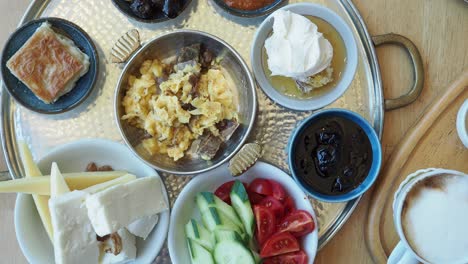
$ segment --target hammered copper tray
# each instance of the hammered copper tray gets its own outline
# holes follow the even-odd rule
[[[20,106],[12,100],[7,92],[2,91],[2,140],[9,170],[13,178],[20,177],[22,168],[17,149],[17,139],[23,139],[28,142],[36,159],[42,156],[53,147],[83,138],[105,138],[122,142],[114,117],[113,106],[114,89],[122,66],[110,63],[109,53],[114,42],[123,34],[134,27],[139,30],[143,41],[162,33],[181,28],[195,29],[208,32],[225,40],[237,50],[250,66],[249,54],[252,39],[256,28],[264,18],[238,18],[226,13],[209,0],[193,0],[185,12],[176,19],[156,24],[144,24],[130,20],[113,6],[110,0],[37,0],[32,3],[20,24],[39,17],[60,17],[72,21],[84,29],[90,35],[97,47],[100,59],[100,70],[96,87],[91,95],[83,104],[71,111],[60,115],[43,115],[32,112]],[[384,104],[379,70],[372,41],[358,13],[352,3],[347,0],[330,0],[328,1],[309,1],[325,5],[341,15],[352,28],[357,42],[359,57],[358,70],[350,87],[344,96],[328,107],[351,109],[368,119],[380,137],[383,124]],[[290,133],[298,122],[312,113],[291,111],[273,102],[257,87],[259,109],[255,127],[250,139],[259,141],[265,147],[263,160],[288,172],[286,146]],[[340,228],[352,212],[360,199],[356,199],[347,203],[324,203],[311,200],[319,220],[319,248],[323,247]],[[161,173],[166,185],[172,205],[179,193],[191,177],[170,175]],[[156,260],[157,263],[170,262],[166,246]],[[304,2],[292,0],[288,3]]]

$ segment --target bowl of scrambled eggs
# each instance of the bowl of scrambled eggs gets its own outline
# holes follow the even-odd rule
[[[179,30],[155,38],[149,41],[132,56],[124,67],[116,88],[114,103],[117,123],[121,134],[125,142],[135,155],[157,170],[180,175],[196,174],[210,170],[226,162],[242,147],[251,131],[255,119],[257,104],[255,85],[249,69],[239,54],[224,41],[207,33],[190,30]]]

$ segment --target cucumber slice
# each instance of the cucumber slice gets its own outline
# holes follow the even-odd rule
[[[213,251],[214,245],[214,241],[213,237],[209,231],[195,220],[193,219],[192,219],[186,224],[185,229],[186,236],[199,244],[204,247],[211,252]]]
[[[209,251],[199,244],[193,240],[189,238],[187,238],[187,242],[191,259],[191,263],[194,264],[213,264],[215,263],[213,259],[213,257]]]
[[[202,192],[197,194],[196,198],[196,202],[198,206],[200,211],[202,212],[206,211],[209,207],[215,207],[222,212],[228,217],[237,225],[241,228],[244,229],[243,225],[241,221],[235,211],[231,206],[220,199],[212,193],[208,192]]]
[[[207,207],[209,208],[205,211],[201,212],[202,216],[202,220],[206,228],[210,231],[214,231],[215,229],[232,230],[238,232],[239,234],[243,234],[243,230],[226,216],[223,212],[214,207]]]
[[[246,191],[244,185],[240,181],[236,180],[231,190],[230,195],[232,205],[239,216],[244,226],[244,228],[247,234],[251,239],[253,236],[255,224],[254,216],[250,202]]]
[[[215,260],[217,264],[255,264],[255,261],[250,250],[245,247],[244,245],[237,241],[231,240],[224,240],[216,244],[213,255]]]
[[[250,248],[253,257],[256,264],[261,264],[262,260],[259,254],[253,250],[251,249]]]
[[[225,240],[230,240],[237,241],[241,243],[243,243],[245,242],[244,238],[242,238],[240,234],[235,231],[230,230],[216,229],[214,232],[214,236],[217,243],[219,243]]]

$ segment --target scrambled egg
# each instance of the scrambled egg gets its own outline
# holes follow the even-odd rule
[[[164,69],[168,67],[156,59],[144,61],[140,69],[141,77],[130,76],[128,83],[128,89],[123,99],[125,114],[122,119],[127,121],[132,125],[145,130],[152,137],[142,141],[143,146],[151,155],[158,154],[166,154],[175,161],[183,157],[195,139],[199,138],[205,131],[209,131],[218,137],[219,132],[215,125],[224,119],[231,120],[237,120],[238,116],[232,92],[221,70],[212,68],[201,74],[200,64],[188,65],[183,69],[170,74],[167,80],[157,85],[156,79],[164,78]],[[199,80],[194,82],[194,78]]]

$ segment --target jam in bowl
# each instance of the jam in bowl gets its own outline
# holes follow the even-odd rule
[[[344,202],[355,198],[363,194],[374,182],[378,174],[381,164],[381,146],[377,135],[369,123],[361,116],[351,111],[339,109],[330,109],[315,113],[302,122],[292,134],[288,148],[288,160],[290,169],[294,178],[307,193],[316,199],[328,202]]]

